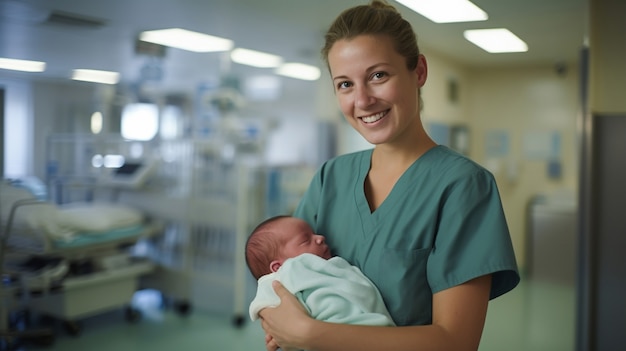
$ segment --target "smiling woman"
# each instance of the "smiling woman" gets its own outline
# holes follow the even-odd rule
[[[420,91],[428,77],[426,58],[420,53],[412,27],[394,8],[383,1],[374,0],[368,5],[355,6],[341,13],[327,31],[322,53],[329,69],[337,101],[345,119],[364,139],[375,145],[373,149],[338,156],[324,163],[312,180],[294,215],[306,221],[314,232],[325,233],[328,244],[335,253],[360,269],[377,286],[395,324],[404,328],[368,327],[325,322],[308,315],[289,291],[278,283],[275,288],[281,304],[260,311],[267,349],[362,350],[417,350],[448,349],[472,351],[478,350],[489,300],[511,291],[520,281],[511,240],[494,176],[480,165],[431,139],[422,125]]]
[[[415,116],[420,108],[415,93],[425,84],[427,76],[426,59],[422,56],[410,62],[395,52],[393,43],[381,35],[363,35],[350,40],[337,42],[328,53],[328,61],[340,108],[349,123],[371,144],[392,143],[398,138],[397,142],[403,142],[403,138],[412,137],[406,130],[414,130],[410,133],[426,134]],[[409,67],[410,74],[406,74]],[[396,126],[391,129],[391,124]]]

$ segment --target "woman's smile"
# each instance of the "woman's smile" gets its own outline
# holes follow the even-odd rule
[[[372,115],[359,117],[364,123],[369,124],[374,123],[380,120],[388,114],[389,110],[385,110],[385,111],[380,112]]]

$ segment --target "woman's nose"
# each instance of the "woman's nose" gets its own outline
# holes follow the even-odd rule
[[[364,109],[371,105],[376,101],[370,90],[367,86],[357,86],[355,89],[355,103],[356,107],[360,109]]]

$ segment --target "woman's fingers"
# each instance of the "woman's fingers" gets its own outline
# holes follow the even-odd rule
[[[282,302],[277,306],[265,308],[259,312],[262,327],[266,334],[266,350],[276,351],[281,344],[280,350],[286,351],[294,349],[291,340],[299,340],[299,334],[302,330],[301,325],[305,318],[310,318],[307,313],[303,305],[278,281],[273,281],[272,287]]]
[[[278,350],[279,347],[273,337],[270,336],[272,335],[266,334],[265,338],[266,348],[267,351],[274,351]]]
[[[284,287],[280,281],[276,280],[275,279],[272,283],[272,286],[277,295],[281,298],[281,302],[283,298],[287,294],[291,295],[291,293]]]

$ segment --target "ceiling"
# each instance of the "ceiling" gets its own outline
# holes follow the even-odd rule
[[[0,0],[0,57],[47,61],[46,73],[14,73],[0,69],[0,78],[9,76],[30,79],[67,79],[73,69],[84,68],[120,71],[123,84],[152,79],[171,89],[192,89],[203,82],[225,75],[246,76],[271,73],[271,70],[254,68],[231,63],[223,53],[193,53],[168,48],[165,57],[159,59],[136,53],[135,41],[139,31],[177,27],[229,38],[235,41],[235,46],[268,52],[284,56],[285,60],[313,64],[322,67],[319,55],[325,29],[341,10],[364,1],[344,0],[120,0],[95,1],[74,0]],[[465,66],[507,66],[548,65],[577,60],[586,29],[587,0],[474,0],[473,2],[489,14],[489,21],[468,23],[436,24],[390,0],[414,26],[422,51],[427,55],[431,51]],[[507,27],[529,44],[529,51],[525,53],[501,54],[489,54],[465,40],[462,33],[464,29]],[[48,19],[52,11],[60,11],[103,23],[99,26],[51,23]]]

